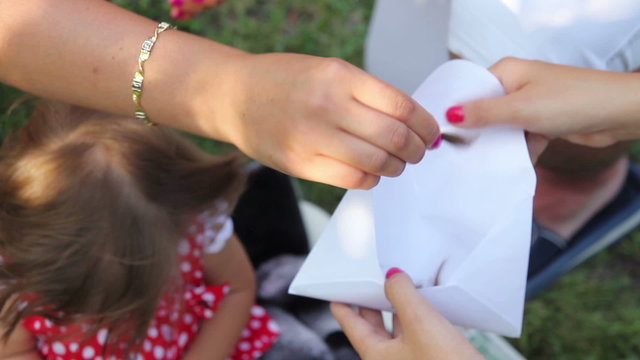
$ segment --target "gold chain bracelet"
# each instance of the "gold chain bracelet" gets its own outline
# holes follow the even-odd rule
[[[146,113],[141,104],[144,76],[144,64],[149,58],[153,47],[160,33],[161,33],[169,29],[174,29],[177,27],[165,22],[160,22],[156,28],[153,36],[147,39],[142,43],[141,50],[138,60],[138,69],[135,73],[132,82],[133,101],[135,105],[135,118],[144,122],[145,125],[150,126],[155,126],[156,124],[148,118]]]

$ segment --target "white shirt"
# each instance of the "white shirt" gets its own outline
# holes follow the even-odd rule
[[[505,56],[513,56],[597,69],[628,72],[640,69],[640,0],[452,0],[449,29],[449,49],[454,53],[485,66],[489,66]]]
[[[640,0],[376,0],[366,45],[365,66],[371,73],[410,93],[440,64],[448,59],[447,50],[485,66],[489,66],[505,56],[515,56],[577,66],[626,72],[640,69]]]

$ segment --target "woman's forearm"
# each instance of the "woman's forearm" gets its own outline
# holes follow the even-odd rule
[[[0,0],[0,81],[36,95],[131,117],[134,111],[132,99],[131,80],[137,68],[137,60],[142,42],[153,34],[157,23],[104,1],[70,0],[44,0],[16,1]],[[209,98],[223,97],[229,73],[224,65],[233,63],[232,58],[244,52],[183,32],[172,30],[161,34],[145,66],[145,79],[142,103],[152,121],[179,128],[195,133],[225,140],[215,123],[215,114],[208,114],[207,121],[195,122],[194,105],[208,82],[217,85],[206,89]]]
[[[407,95],[352,65],[337,59],[295,54],[273,54],[251,55],[206,39],[171,29],[161,34],[145,66],[142,105],[151,121],[234,144],[244,153],[266,165],[294,176],[348,188],[371,188],[384,176],[398,176],[407,162],[416,163],[422,158],[428,145],[434,142],[440,130],[431,115]],[[0,81],[37,95],[77,105],[133,117],[134,112],[131,84],[142,42],[153,34],[157,23],[134,14],[102,0],[38,0],[22,1],[0,0]]]

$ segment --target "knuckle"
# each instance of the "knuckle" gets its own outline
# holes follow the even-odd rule
[[[407,96],[403,95],[397,95],[393,103],[394,113],[400,120],[408,120],[411,116],[416,110],[416,105],[414,101]]]
[[[314,113],[318,113],[323,114],[328,112],[336,107],[336,102],[333,96],[329,90],[325,87],[321,87],[319,86],[310,93],[307,99],[310,110]]]
[[[368,169],[375,174],[383,174],[387,170],[387,166],[389,155],[384,151],[381,150],[373,152],[369,157],[368,160]]]
[[[366,187],[364,188],[369,189],[370,189],[376,186],[380,181],[380,176],[369,176],[368,179]]]
[[[390,133],[390,140],[392,148],[397,151],[406,149],[410,143],[411,135],[409,128],[401,124],[399,124],[393,128]]]
[[[306,98],[311,110],[327,111],[335,107],[338,103],[339,96],[335,85],[344,80],[348,71],[348,64],[344,60],[329,58],[321,61],[311,72],[312,81],[306,92]]]
[[[344,60],[337,58],[327,58],[323,61],[320,72],[320,76],[331,79],[331,78],[342,77],[349,69],[351,65]]]
[[[369,178],[371,177],[369,174],[363,171],[359,171],[350,177],[350,181],[346,185],[347,188],[360,189],[368,189],[374,186],[369,184],[371,182]]]
[[[406,163],[401,161],[398,161],[395,167],[391,173],[387,176],[394,177],[396,177],[402,174],[406,166]]]
[[[503,58],[498,62],[503,64],[506,66],[511,66],[516,64],[521,60],[513,56],[507,56]]]
[[[501,59],[492,66],[494,67],[492,68],[505,70],[512,69],[515,67],[517,67],[522,60],[515,57],[509,56],[508,56]]]
[[[492,110],[490,103],[484,100],[479,100],[474,102],[472,106],[466,110],[471,113],[469,117],[473,124],[479,126],[483,126],[489,123],[489,119],[492,115],[489,115]]]
[[[326,94],[318,94],[312,97],[311,97],[309,101],[311,110],[315,113],[325,113],[329,111],[333,106],[334,102],[330,95]]]
[[[430,144],[434,142],[441,132],[440,126],[429,113],[429,117],[424,123],[425,125],[423,129],[417,134],[422,141],[424,146],[423,146],[422,150],[426,150],[426,144]]]

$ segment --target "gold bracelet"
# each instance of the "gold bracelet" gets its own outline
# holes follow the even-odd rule
[[[142,121],[146,126],[155,126],[156,124],[148,118],[141,104],[142,94],[142,88],[144,80],[144,70],[143,65],[149,58],[153,47],[160,33],[161,33],[169,29],[174,29],[177,27],[165,22],[160,22],[156,28],[153,36],[147,39],[142,43],[141,50],[138,60],[138,69],[134,75],[132,82],[133,101],[135,105],[135,118]]]

